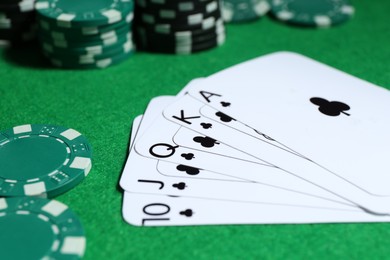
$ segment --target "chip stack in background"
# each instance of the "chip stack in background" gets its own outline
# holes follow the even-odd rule
[[[221,9],[219,0],[136,0],[134,30],[137,49],[149,52],[180,54],[190,54],[210,49],[223,44],[225,40],[225,31],[221,13]]]
[[[134,5],[132,0],[81,0],[76,2],[67,0],[38,0],[35,5],[37,12],[37,19],[39,27],[39,38],[43,53],[55,66],[73,69],[81,69],[104,68],[121,62],[127,59],[133,53],[132,31],[131,31],[133,16]]]
[[[270,9],[270,5],[267,0],[222,0],[222,10],[223,18],[226,23],[243,23],[253,21],[258,19],[268,13]]]
[[[355,9],[349,0],[315,0],[317,1],[309,0],[271,0],[271,13],[276,19],[289,24],[307,27],[326,28],[344,23],[350,19],[354,15]]]
[[[35,0],[0,0],[0,47],[23,44],[24,43],[34,39],[36,34],[36,28],[35,17],[34,4]]]

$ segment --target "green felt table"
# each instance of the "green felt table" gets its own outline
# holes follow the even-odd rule
[[[86,180],[72,190],[56,198],[72,208],[79,216],[85,228],[87,236],[87,250],[84,259],[302,259],[336,258],[341,259],[377,259],[390,258],[390,223],[365,224],[254,225],[179,227],[135,227],[125,223],[121,216],[122,190],[117,186],[127,155],[132,120],[143,111],[151,98],[161,95],[174,95],[193,78],[204,77],[235,64],[275,51],[286,50],[300,53],[378,85],[390,88],[390,1],[373,0],[369,1],[355,0],[356,14],[351,21],[338,27],[318,30],[287,26],[266,17],[252,23],[227,26],[227,41],[222,47],[190,56],[180,56],[137,53],[123,64],[102,70],[76,71],[55,69],[49,66],[34,47],[16,50],[0,50],[0,130],[28,123],[37,123],[63,125],[76,129],[87,136],[94,149],[93,168]]]

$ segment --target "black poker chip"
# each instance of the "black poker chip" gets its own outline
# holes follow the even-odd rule
[[[178,0],[174,1],[168,0],[136,0],[135,5],[135,16],[134,23],[135,41],[137,49],[145,51],[178,54],[189,54],[213,48],[223,44],[225,37],[225,32],[223,22],[221,15],[221,8],[219,0]]]
[[[169,30],[166,30],[167,27],[155,27],[147,25],[137,25],[137,32],[147,33],[150,35],[154,35],[157,37],[161,36],[162,38],[167,36],[172,37],[179,39],[184,39],[188,38],[189,39],[194,37],[207,35],[214,34],[225,34],[225,28],[221,19],[211,26],[206,28],[190,29],[192,30],[169,27]]]
[[[26,13],[34,11],[34,5],[35,1],[33,0],[20,0],[22,1],[8,2],[3,2],[3,0],[0,4],[0,13],[10,12],[13,13]]]
[[[135,0],[137,7],[141,7],[145,8],[149,10],[172,10],[178,13],[185,13],[200,12],[206,9],[215,2],[219,2],[219,0],[179,0],[175,1],[169,0],[158,0],[160,1],[152,0]]]
[[[136,28],[139,30],[139,34],[143,36],[143,41],[146,43],[156,43],[160,44],[164,43],[169,45],[176,46],[192,44],[196,44],[212,40],[214,40],[219,37],[221,38],[225,35],[221,33],[211,32],[206,34],[198,35],[192,35],[188,37],[183,37],[183,38],[173,35],[157,35],[153,33],[148,32],[147,30],[143,30],[142,28]]]
[[[217,37],[206,41],[185,45],[173,45],[168,43],[168,44],[164,42],[151,42],[141,48],[141,50],[144,50],[150,52],[162,53],[169,54],[178,54],[182,55],[185,54],[191,54],[203,51],[214,48],[220,46],[223,42],[225,40]]]
[[[141,19],[140,23],[152,24],[150,25],[157,24],[165,24],[170,23],[168,24],[186,25],[190,26],[192,25],[196,25],[206,20],[211,18],[218,19],[221,15],[220,11],[221,10],[217,9],[212,12],[208,13],[201,13],[203,12],[183,15],[177,15],[170,17],[167,15],[160,15],[145,11],[141,13],[142,14],[137,17],[137,19]]]
[[[34,6],[35,0],[1,0],[0,7],[0,46],[18,45],[22,45],[22,43],[28,42],[36,38],[36,31],[37,27],[35,19],[35,11]]]

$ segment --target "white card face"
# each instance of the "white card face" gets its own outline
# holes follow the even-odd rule
[[[178,197],[163,196],[147,194],[125,192],[122,209],[122,213],[124,218],[129,224],[137,226],[177,226],[200,225],[252,224],[293,224],[316,223],[369,222],[389,222],[389,217],[371,215],[362,211],[334,210],[271,205],[256,203],[242,203],[229,201],[200,199],[196,198]]]
[[[189,165],[182,165],[175,163],[170,163],[172,162],[158,160],[156,167],[156,170],[162,175],[167,176],[165,177],[188,178],[201,179],[221,181],[249,182],[251,181],[246,180],[222,174],[223,173],[217,173],[203,169],[192,167],[187,166]]]
[[[298,155],[304,158],[304,157],[292,149],[293,148],[288,147],[269,136],[257,130],[250,127],[239,121],[209,106],[205,105],[199,111],[202,116],[209,119],[220,123],[226,126],[234,129],[238,131],[256,138],[261,141],[269,143],[269,144],[280,148]]]
[[[259,160],[251,156],[217,141],[217,140],[211,138],[200,134],[184,127],[180,127],[176,132],[173,137],[173,142],[176,144],[187,148],[194,149],[219,155],[224,155],[225,157],[229,157],[247,161],[261,163],[261,164],[271,166],[271,165],[265,162]]]
[[[202,197],[220,199],[294,205],[316,207],[339,208],[348,208],[353,207],[337,197],[313,186],[276,168],[261,164],[244,161],[191,149],[181,147],[173,143],[172,138],[179,126],[165,120],[161,115],[153,124],[147,123],[149,106],[157,105],[163,107],[162,103],[173,101],[167,97],[153,99],[149,105],[142,122],[139,133],[133,146],[134,150],[130,152],[120,183],[125,190],[132,192],[139,192],[165,194],[180,196]],[[213,173],[213,178],[220,172],[222,181],[215,181],[208,179],[171,178],[159,173],[158,161],[165,161],[177,164],[176,168],[181,167],[180,171],[199,171],[206,170]],[[246,180],[248,179],[244,177],[256,175],[257,183],[229,181],[225,178],[226,175]],[[146,131],[142,128],[144,124],[150,126]],[[203,175],[208,173],[203,171]]]
[[[390,93],[386,90],[297,54],[282,52],[249,61],[218,73],[209,77],[189,91],[190,96],[269,136],[327,169],[332,173],[319,175],[296,173],[302,177],[360,205],[374,212],[386,214],[390,213],[390,191],[387,186],[390,180],[390,163],[388,163],[390,142],[390,118],[387,113],[390,109]]]

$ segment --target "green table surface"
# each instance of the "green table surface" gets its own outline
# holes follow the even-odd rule
[[[87,236],[87,248],[85,259],[288,259],[318,259],[322,258],[353,259],[381,259],[390,257],[390,223],[363,224],[254,225],[173,227],[134,227],[124,222],[121,215],[122,193],[118,183],[127,155],[132,120],[143,111],[151,98],[161,95],[174,95],[193,78],[204,77],[235,64],[272,52],[284,50],[297,52],[373,83],[390,89],[390,0],[355,0],[356,14],[351,21],[338,27],[327,29],[309,29],[287,26],[267,17],[252,23],[227,26],[227,41],[222,47],[190,56],[181,56],[138,53],[122,64],[103,70],[79,71],[61,70],[50,67],[33,47],[24,49],[0,51],[0,130],[23,124],[34,123],[63,125],[76,129],[87,136],[94,149],[93,168],[86,180],[72,190],[56,198],[72,208],[79,216],[85,228]]]

